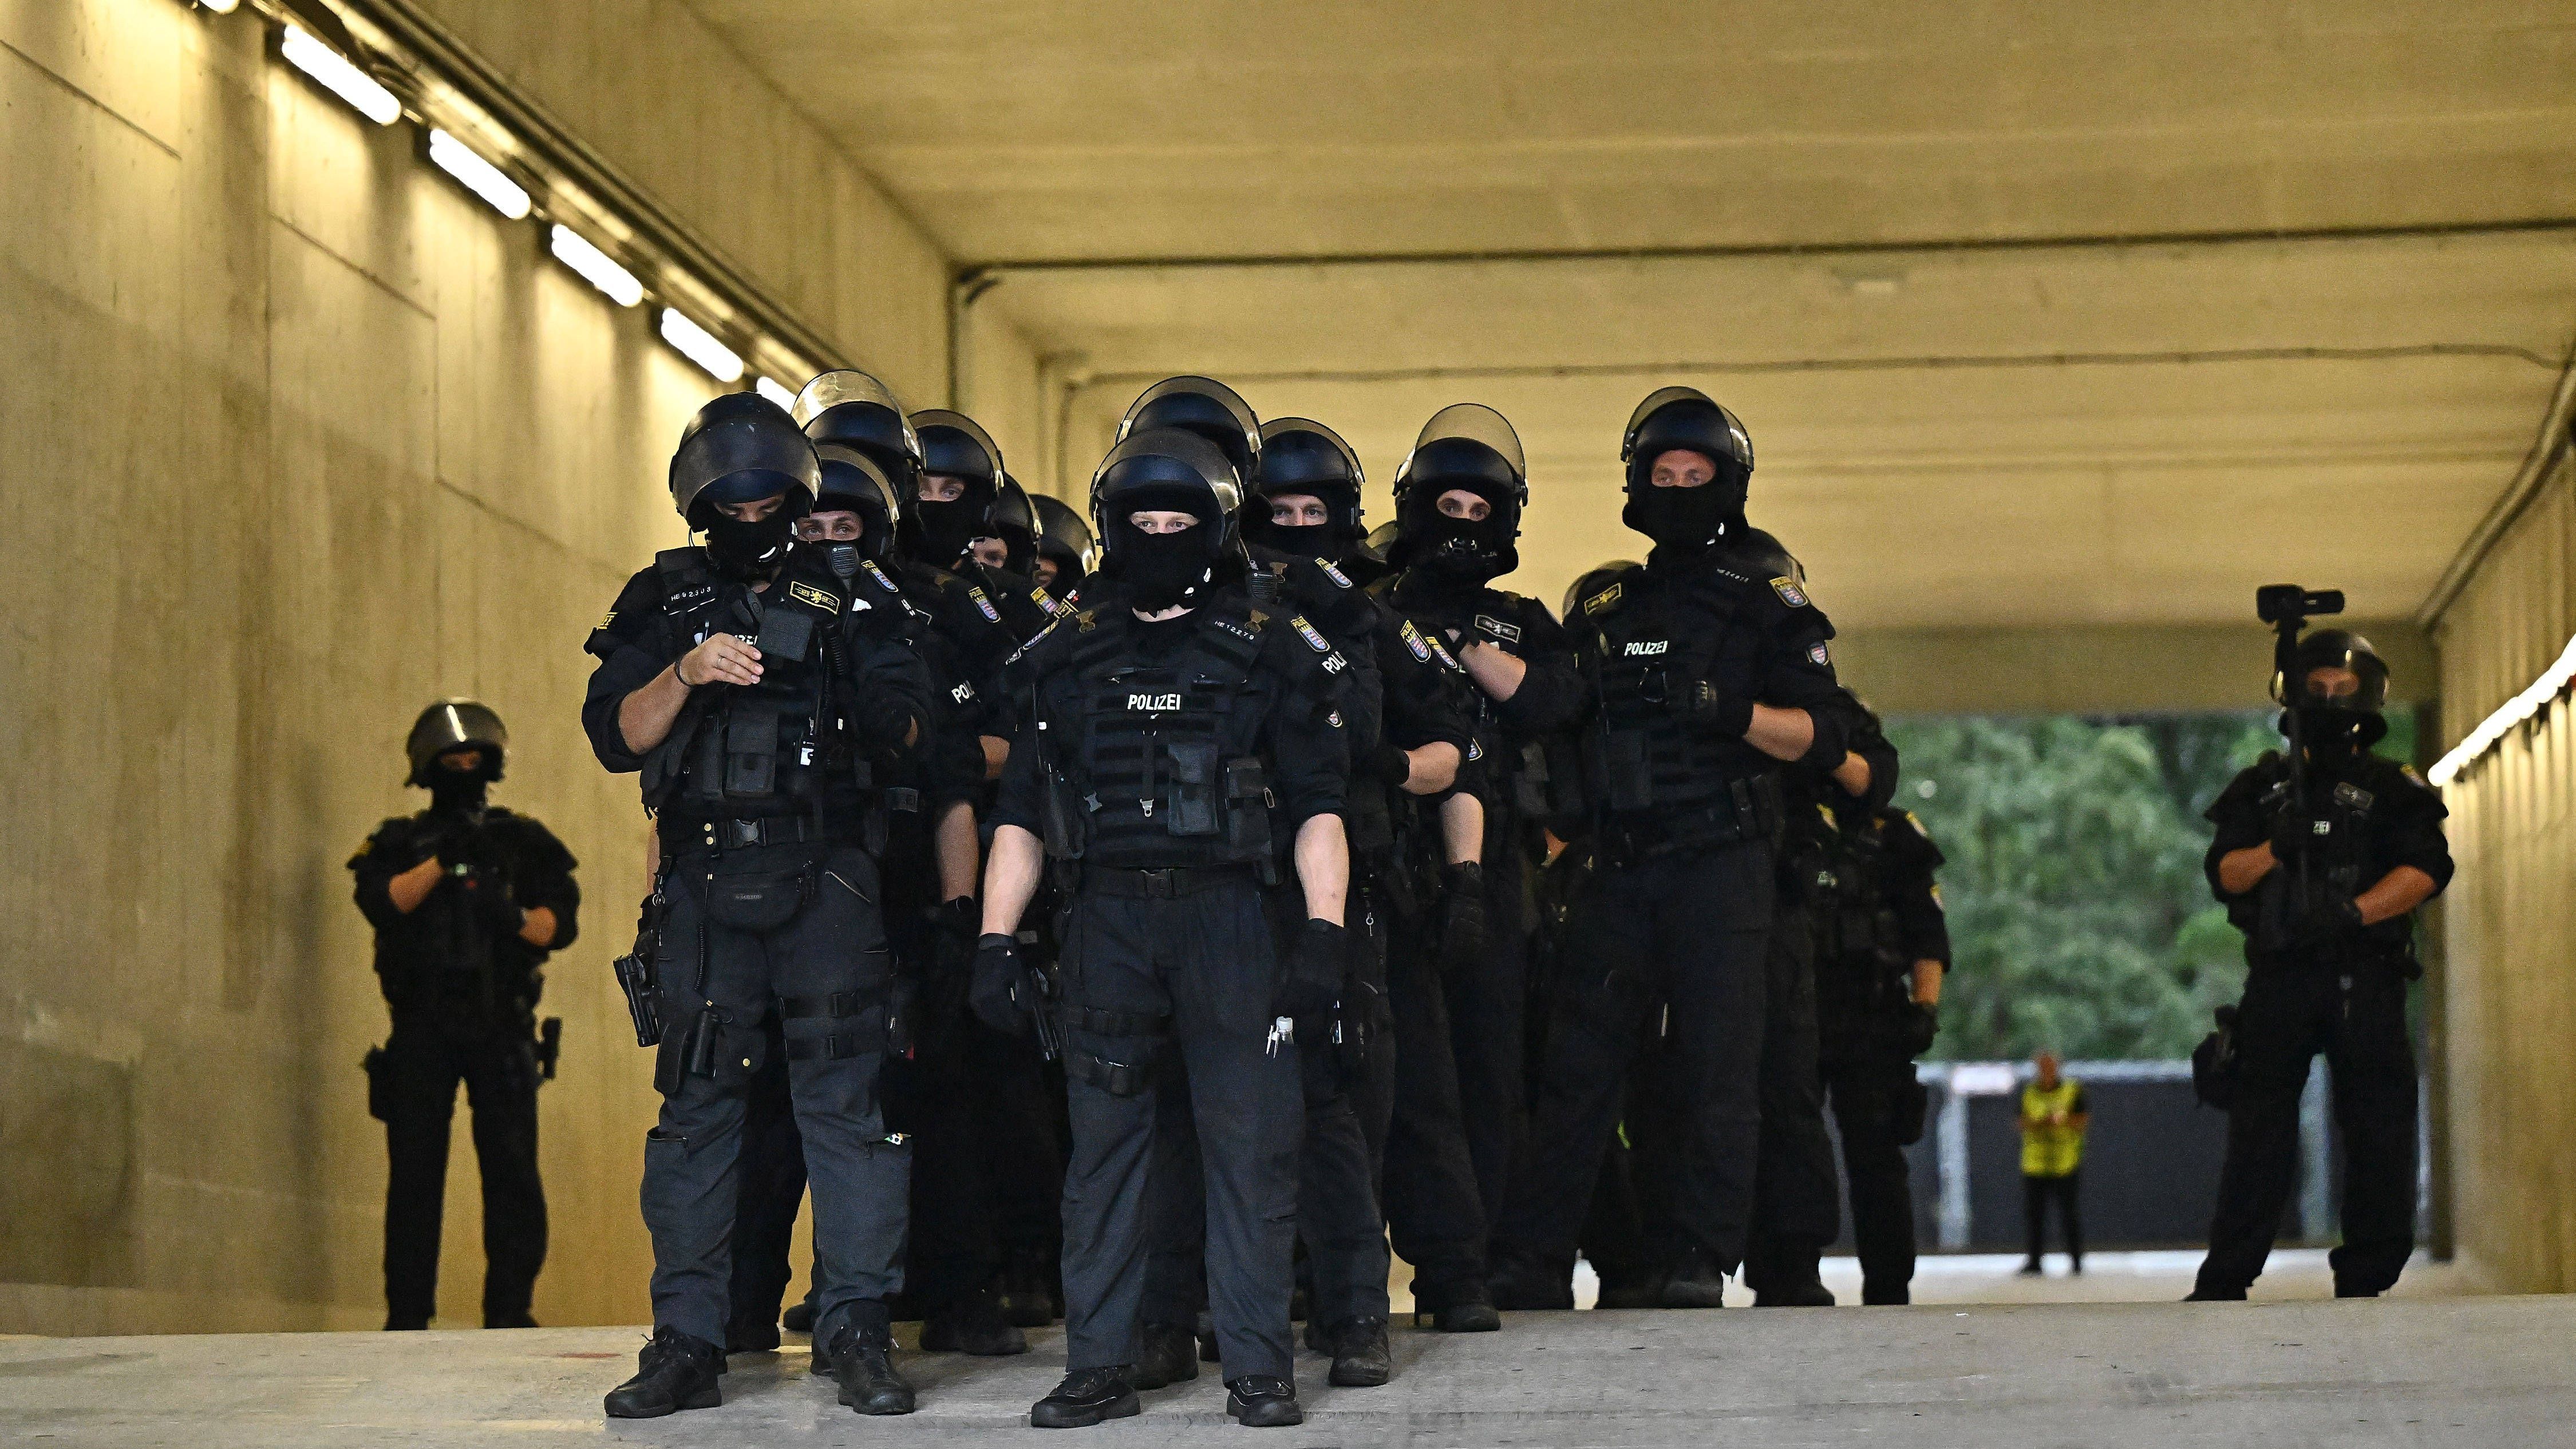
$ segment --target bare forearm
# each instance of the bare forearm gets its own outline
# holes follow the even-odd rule
[[[1481,799],[1472,794],[1461,792],[1443,801],[1438,814],[1448,863],[1479,862],[1485,833],[1485,814]]]
[[[1944,964],[1938,959],[1926,958],[1914,962],[1912,970],[1912,999],[1922,1005],[1938,1005],[1945,972]]]
[[[934,837],[943,901],[951,901],[975,894],[980,863],[980,848],[973,809],[970,803],[958,800],[947,807],[936,821]]]
[[[527,907],[518,936],[527,944],[543,949],[552,949],[556,939],[558,922],[554,912],[548,906]]]
[[[1406,751],[1409,773],[1401,788],[1417,796],[1435,794],[1452,787],[1462,758],[1458,746],[1447,742],[1435,742]]]
[[[985,777],[988,781],[1000,779],[1006,765],[1011,748],[1009,739],[990,735],[982,735],[978,737],[985,764]]]
[[[1337,815],[1317,815],[1306,820],[1298,829],[1294,847],[1294,859],[1308,918],[1343,923],[1348,880],[1347,842],[1342,819]]]
[[[1814,743],[1813,719],[1805,709],[1775,707],[1756,702],[1753,707],[1751,725],[1745,735],[1746,742],[1765,755],[1783,761],[1799,759]]]
[[[1038,837],[1023,827],[1004,825],[997,828],[985,866],[982,901],[982,933],[1015,935],[1021,919],[1037,888],[1043,864],[1043,847]]]
[[[675,666],[667,667],[650,682],[627,695],[620,704],[618,714],[619,730],[630,754],[642,755],[660,746],[668,736],[692,691],[680,681]]]
[[[1465,645],[1458,652],[1459,662],[1481,690],[1498,701],[1508,701],[1517,693],[1527,674],[1528,666],[1524,660],[1493,644],[1479,642]]]
[[[434,856],[395,876],[387,882],[388,896],[395,909],[405,915],[412,913],[435,887],[444,872],[443,863]]]
[[[2413,866],[2397,866],[2355,900],[2364,924],[2371,925],[2406,915],[2428,900],[2437,891],[2436,883],[2429,874]]]
[[[2219,863],[2218,876],[2220,886],[2228,895],[2241,895],[2254,889],[2278,864],[2268,841],[2253,846],[2229,852],[2222,856]]]
[[[1848,794],[1856,798],[1867,796],[1872,779],[1872,772],[1868,761],[1857,754],[1847,752],[1842,761],[1832,772],[1832,778]],[[1757,718],[1761,708],[1757,705]]]

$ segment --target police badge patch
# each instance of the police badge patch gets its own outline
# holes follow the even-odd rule
[[[1810,647],[1806,654],[1811,662],[1819,666],[1829,666],[1831,662],[1828,648],[1826,644],[1820,642]]]
[[[1330,561],[1318,557],[1315,561],[1322,573],[1340,587],[1346,589],[1353,587],[1351,580]]]
[[[1430,638],[1426,641],[1438,659],[1448,668],[1454,671],[1463,672],[1463,668],[1440,641],[1436,638]]]
[[[1292,626],[1311,648],[1320,654],[1331,654],[1333,645],[1302,616],[1292,616]]]
[[[978,585],[968,585],[968,594],[977,608],[989,622],[1001,623],[999,614]]]
[[[1466,758],[1470,763],[1479,760],[1484,757],[1480,742],[1472,738],[1469,743],[1468,752]]]
[[[879,586],[890,593],[900,592],[896,586],[884,573],[874,561],[864,561],[861,566]]]
[[[1810,602],[1798,581],[1792,577],[1783,576],[1770,579],[1770,586],[1783,603],[1792,608],[1808,607]]]
[[[1418,662],[1428,663],[1432,657],[1430,647],[1412,621],[1406,620],[1400,624],[1399,635]]]

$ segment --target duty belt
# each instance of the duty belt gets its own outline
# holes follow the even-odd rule
[[[1255,882],[1258,878],[1256,868],[1247,864],[1155,869],[1128,869],[1086,864],[1080,881],[1083,889],[1105,895],[1135,898],[1170,899],[1194,895],[1231,884]]]
[[[676,852],[691,854],[825,840],[829,833],[806,816],[778,816],[743,819],[714,819],[691,822],[680,821],[666,822],[663,828],[664,844]]]
[[[1773,838],[1782,819],[1777,781],[1766,775],[1727,781],[1725,796],[1706,806],[1645,817],[1614,820],[1607,828],[1607,855],[1614,863],[1628,864],[1681,849],[1712,847]]]

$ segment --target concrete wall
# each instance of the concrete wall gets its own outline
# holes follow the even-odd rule
[[[553,965],[545,1009],[567,1019],[563,1078],[544,1090],[541,1133],[556,1231],[534,1311],[546,1323],[642,1320],[646,1251],[633,1193],[653,1095],[608,973],[640,891],[643,823],[631,783],[599,772],[577,730],[583,636],[627,573],[680,536],[661,482],[669,444],[710,383],[546,254],[534,225],[506,223],[419,159],[411,127],[374,128],[269,56],[258,24],[161,0],[0,0],[0,461],[12,516],[0,550],[0,730],[14,756],[0,821],[16,857],[0,878],[0,1331],[93,1332],[371,1326],[380,1319],[381,1132],[365,1113],[359,1057],[386,1025],[342,864],[378,818],[421,803],[400,786],[402,733],[433,696],[479,694],[514,727],[504,800],[550,822],[584,863],[585,936]],[[742,93],[675,6],[457,5],[443,8],[733,255],[926,403],[945,385],[945,264],[771,95]],[[461,1129],[450,1187],[443,1320],[476,1323],[481,1259],[472,1157]],[[750,139],[762,165],[682,154],[687,138]],[[583,15],[577,36],[539,24],[557,11]],[[796,176],[831,175],[819,199]]]
[[[2254,619],[2249,587],[2243,623],[2227,625],[2070,626],[2052,629],[1861,629],[1843,633],[1833,645],[1839,676],[1884,713],[2116,713],[2263,708],[2272,667],[2272,635]],[[2391,667],[2391,700],[2420,704],[2436,698],[2439,680],[2425,632],[2408,620],[2337,620],[2368,637]]]
[[[2508,736],[2444,791],[2459,875],[2439,907],[2451,1214],[2456,1247],[2512,1290],[2576,1291],[2576,1027],[2576,973],[2569,969],[2576,914],[2576,709],[2564,698]],[[2443,665],[2447,745],[2539,675],[2576,631],[2576,467],[2562,433],[2555,464],[2540,492],[2491,551],[2435,627]]]

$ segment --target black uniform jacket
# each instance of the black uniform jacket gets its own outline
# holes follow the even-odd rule
[[[385,820],[347,863],[355,878],[355,901],[376,932],[374,964],[387,1001],[398,1008],[432,1008],[447,1000],[484,1004],[500,1010],[533,1008],[542,991],[540,967],[550,952],[570,946],[577,935],[580,894],[573,875],[577,862],[565,846],[537,820],[492,806],[475,823],[458,814],[433,811]],[[550,949],[495,931],[468,893],[505,888],[511,901],[523,909],[547,908],[555,915],[557,935]],[[389,881],[435,855],[450,865],[474,866],[473,877],[445,876],[409,915],[397,910],[390,899]]]

